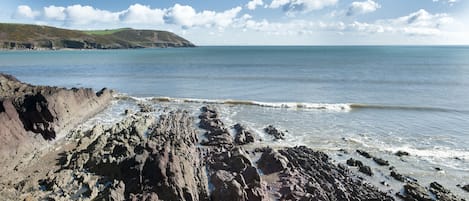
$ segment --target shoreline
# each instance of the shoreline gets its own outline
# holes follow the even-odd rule
[[[307,199],[322,200],[329,198],[357,200],[375,199],[382,200],[401,200],[394,194],[400,192],[382,192],[375,186],[368,184],[367,177],[361,176],[352,169],[363,169],[365,173],[370,168],[355,159],[347,162],[348,167],[344,164],[336,164],[325,154],[306,147],[281,147],[269,148],[261,145],[261,138],[244,125],[233,126],[235,133],[222,121],[216,106],[206,105],[196,114],[170,108],[155,113],[155,109],[150,105],[140,104],[135,112],[130,110],[120,112],[126,113],[122,120],[108,128],[101,124],[95,124],[90,130],[77,128],[66,136],[64,140],[41,152],[35,154],[29,162],[18,166],[13,172],[23,171],[25,177],[18,183],[5,184],[9,175],[2,175],[0,186],[0,196],[10,195],[8,199],[45,198],[49,197],[58,200],[68,200],[77,196],[84,199],[101,198],[129,199],[202,200],[226,200],[227,196],[235,200]],[[430,185],[432,193],[395,170],[395,176],[405,181],[403,195],[417,200],[432,196],[440,196],[440,200],[460,200],[437,184]],[[282,140],[285,136],[283,131],[272,126],[265,129],[266,134]],[[371,156],[371,160],[377,163],[385,164],[385,160]],[[371,155],[361,151],[362,156]],[[70,184],[66,184],[70,179],[74,181]],[[58,163],[47,164],[46,161]]]

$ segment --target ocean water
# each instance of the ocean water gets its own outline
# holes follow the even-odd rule
[[[0,51],[0,72],[11,74],[26,82],[37,84],[70,87],[90,87],[97,90],[103,87],[115,89],[120,93],[111,108],[99,116],[107,122],[126,108],[134,108],[137,102],[146,101],[158,108],[181,107],[197,113],[199,107],[208,103],[217,104],[227,125],[243,122],[265,139],[263,143],[274,146],[306,145],[329,153],[336,162],[343,162],[352,156],[372,166],[377,175],[376,184],[390,176],[387,167],[380,167],[355,153],[355,149],[361,149],[390,161],[398,171],[416,178],[424,185],[436,180],[463,197],[469,196],[455,185],[469,182],[469,68],[469,46],[320,46],[315,47],[202,47],[182,49],[98,50],[74,51]],[[270,124],[288,131],[286,141],[274,141],[263,133],[261,129]],[[402,159],[392,154],[399,150],[407,151],[412,155]],[[397,189],[403,184],[389,180],[392,188]],[[340,149],[346,150],[349,154],[344,154]],[[436,166],[444,171],[435,171]]]

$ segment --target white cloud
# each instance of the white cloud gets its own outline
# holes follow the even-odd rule
[[[83,6],[78,4],[76,5],[69,6],[65,9],[66,17],[66,21],[69,23],[76,25],[84,25],[98,23],[110,23],[114,22],[114,23],[119,21],[119,14],[121,13],[115,12],[109,12],[111,11],[97,9],[90,6]]]
[[[370,13],[375,11],[379,8],[381,8],[381,5],[372,0],[366,0],[368,1],[358,2],[353,2],[349,7],[347,12],[347,16],[350,16],[360,14]]]
[[[433,36],[442,34],[448,26],[454,22],[454,19],[447,14],[443,13],[436,14],[432,14],[421,8],[418,12],[411,13],[408,15],[393,19],[379,20],[373,23],[362,23],[356,22],[352,23],[349,27],[351,30],[368,32],[369,33],[383,33],[381,32],[399,33],[407,35],[420,36]]]
[[[33,11],[30,6],[25,5],[21,5],[19,6],[18,6],[16,11],[13,16],[15,18],[33,19],[39,15],[40,15],[40,13],[36,11]]]
[[[65,12],[65,8],[63,7],[59,7],[55,6],[51,5],[53,6],[44,7],[43,12],[43,14],[46,19],[57,20],[65,20],[66,16]]]
[[[234,20],[238,14],[242,9],[241,7],[237,7],[221,12],[209,11],[205,10],[201,12],[196,12],[196,10],[190,6],[186,5],[175,4],[172,8],[168,9],[168,11],[165,16],[165,22],[171,24],[182,26],[183,28],[187,28],[200,26],[205,27],[221,27],[221,28],[229,26]]]
[[[126,23],[135,24],[144,24],[159,25],[164,24],[164,19],[163,19],[166,11],[161,9],[152,9],[148,6],[139,4],[135,4],[130,6],[129,7],[129,8],[121,13],[119,16],[119,18],[122,22]]]
[[[264,4],[263,0],[253,0],[249,1],[246,5],[246,7],[250,10],[254,10],[258,7],[256,6],[260,6],[264,5]]]
[[[284,11],[291,14],[291,13],[300,12],[309,12],[315,10],[320,10],[326,7],[335,5],[338,1],[339,0],[273,0],[269,6],[271,8],[277,8],[282,7]]]

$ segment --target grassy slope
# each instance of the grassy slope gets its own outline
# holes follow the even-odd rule
[[[53,41],[56,46],[61,49],[62,40],[84,41],[96,43],[106,47],[115,48],[155,47],[176,46],[194,46],[189,41],[170,32],[149,30],[136,30],[128,28],[106,30],[84,31],[62,29],[53,27],[45,26],[18,24],[10,24],[0,23],[0,42],[13,42],[26,43],[24,42],[39,44],[44,43],[44,41]]]

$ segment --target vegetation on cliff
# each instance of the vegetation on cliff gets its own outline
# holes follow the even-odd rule
[[[194,45],[189,41],[173,33],[165,31],[147,30],[138,30],[127,28],[108,30],[87,31],[71,30],[64,29],[46,26],[19,24],[12,24],[0,23],[0,48],[7,49],[60,49],[64,48],[79,49],[114,49],[137,48],[166,47],[193,47]]]

